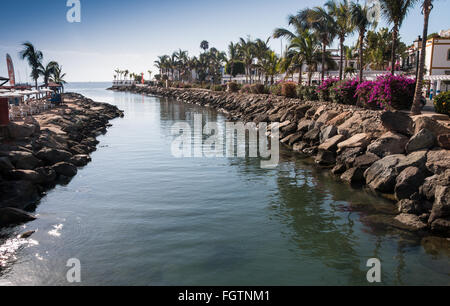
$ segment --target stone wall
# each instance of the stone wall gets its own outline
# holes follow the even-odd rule
[[[313,157],[319,166],[328,168],[343,181],[355,185],[364,185],[371,190],[395,200],[399,214],[395,220],[401,227],[416,231],[430,231],[450,238],[450,121],[446,115],[430,114],[412,117],[407,114],[399,112],[385,112],[326,102],[310,102],[270,95],[259,95],[219,92],[196,89],[183,89],[152,87],[127,87],[110,89],[172,98],[189,103],[212,107],[225,113],[230,120],[239,120],[247,122],[280,122],[281,142],[295,151]]]
[[[96,137],[105,133],[109,121],[117,117],[123,116],[123,113],[114,106],[102,103],[98,103],[77,94],[64,94],[65,105],[48,111],[42,114],[27,118],[24,122],[10,123],[6,128],[5,137],[0,143],[0,227],[32,219],[29,215],[21,211],[37,201],[45,192],[59,183],[66,184],[77,172],[77,168],[85,166],[91,159],[89,154],[95,150],[98,143]]]

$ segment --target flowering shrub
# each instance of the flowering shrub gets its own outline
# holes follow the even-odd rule
[[[443,92],[441,93],[435,97],[434,101],[434,105],[436,112],[443,114],[449,115],[450,117],[450,92]]]
[[[243,86],[240,91],[242,92],[240,93],[251,93],[251,86],[248,84],[247,84],[243,85]]]
[[[355,97],[357,97],[360,105],[371,108],[390,109],[394,109],[398,110],[411,108],[413,101],[415,89],[415,80],[407,78],[403,76],[384,75],[377,78],[377,81],[368,81],[360,83],[357,87]]]
[[[293,98],[297,97],[297,89],[296,91],[297,84],[293,82],[285,82],[281,84],[281,95],[289,98]]]
[[[357,99],[355,96],[357,88],[359,84],[359,80],[355,78],[353,79],[340,81],[334,84],[330,91],[330,98],[333,102],[342,104],[357,105]]]
[[[321,101],[330,101],[330,89],[340,80],[337,78],[331,78],[324,80],[324,82],[317,88],[317,92],[319,97]]]

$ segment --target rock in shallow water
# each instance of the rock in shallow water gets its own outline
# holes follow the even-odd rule
[[[4,227],[12,225],[15,225],[35,220],[37,218],[36,217],[22,210],[15,208],[8,207],[6,208],[0,208],[0,227]]]

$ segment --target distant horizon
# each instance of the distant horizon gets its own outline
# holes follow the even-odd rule
[[[13,60],[16,73],[16,82],[33,83],[29,75],[30,69],[25,61],[21,60],[18,55],[22,42],[29,41],[44,53],[44,65],[51,60],[57,60],[63,67],[68,82],[107,82],[112,81],[115,69],[127,70],[139,74],[143,72],[148,77],[147,70],[151,70],[153,75],[159,73],[153,63],[159,55],[169,54],[178,49],[188,50],[190,56],[201,53],[200,43],[203,39],[209,41],[211,47],[226,51],[230,41],[236,42],[240,37],[260,38],[265,39],[271,35],[276,27],[288,27],[287,16],[307,7],[322,6],[326,0],[306,0],[301,2],[289,0],[270,1],[266,0],[249,0],[245,1],[231,0],[226,3],[195,0],[187,2],[179,0],[158,1],[154,0],[134,0],[124,3],[120,1],[104,0],[91,1],[81,0],[81,23],[69,23],[66,18],[67,10],[66,1],[57,1],[43,0],[38,2],[29,0],[28,1],[3,3],[0,16],[5,24],[11,25],[10,29],[4,32],[0,46],[0,76],[7,76],[5,55],[9,53]],[[423,17],[420,13],[420,5],[416,5],[405,21],[400,31],[401,39],[407,44],[412,43],[422,32]],[[437,32],[450,28],[447,21],[450,14],[450,7],[447,1],[436,1],[430,18],[429,33]],[[286,41],[271,39],[270,45],[278,54]],[[346,40],[346,45],[351,45],[355,40],[355,34]],[[377,29],[387,26],[383,19]],[[336,40],[332,48],[337,46]]]

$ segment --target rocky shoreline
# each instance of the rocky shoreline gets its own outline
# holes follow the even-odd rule
[[[207,91],[208,90],[132,86],[109,89],[171,98],[186,102],[214,108],[226,114],[231,121],[239,120],[247,122],[280,122],[280,130],[281,142],[295,151],[313,157],[319,166],[328,168],[338,177],[349,184],[363,186],[394,201],[398,208],[398,216],[389,224],[395,227],[422,233],[431,233],[450,238],[450,122],[448,116],[436,114],[428,114],[412,117],[402,112],[386,112],[327,102],[318,102],[304,101],[277,96]]]
[[[96,137],[105,133],[110,125],[109,121],[118,117],[123,117],[123,112],[113,105],[95,102],[79,94],[67,92],[64,96],[64,105],[47,111],[41,114],[26,118],[24,122],[14,122],[5,127],[0,127],[0,228],[33,220],[34,216],[25,212],[27,208],[34,204],[49,190],[53,188],[58,184],[67,184],[77,173],[77,168],[87,165],[91,160],[89,154],[96,150],[97,141]]]

